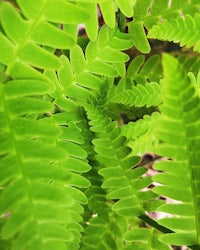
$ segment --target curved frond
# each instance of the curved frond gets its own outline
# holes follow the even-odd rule
[[[154,55],[149,58],[145,61],[145,56],[141,55],[133,59],[128,66],[126,76],[121,78],[118,83],[117,86],[113,86],[110,92],[110,100],[117,103],[121,103],[122,100],[124,105],[128,104],[132,102],[131,106],[136,106],[136,100],[138,98],[137,104],[143,105],[141,104],[144,99],[148,102],[148,101],[152,102],[151,96],[155,95],[155,104],[149,104],[149,106],[153,105],[157,106],[161,97],[160,90],[160,86],[155,83],[159,83],[161,78],[163,77],[163,72],[160,57],[159,55]],[[179,61],[188,72],[193,72],[196,76],[198,73],[200,65],[200,61],[198,56],[189,56],[185,54],[181,54],[178,58]],[[143,98],[139,95],[141,95],[141,91],[138,92],[136,88],[143,89],[143,91],[145,86],[149,87],[145,92]],[[155,88],[153,92],[150,92],[151,86]],[[144,97],[149,91],[151,95]],[[133,93],[132,89],[136,89],[136,93]],[[135,94],[140,96],[141,98],[139,99],[138,96],[134,97]],[[156,97],[156,91],[158,91],[158,95]],[[149,83],[153,83],[153,85],[149,85]]]
[[[193,47],[194,51],[196,51],[200,52],[200,30],[199,26],[200,22],[200,14],[195,14],[194,18],[193,16],[187,15],[183,17],[177,17],[176,19],[164,20],[163,23],[159,23],[152,27],[148,34],[149,39],[150,38],[156,38],[161,40],[165,40],[172,41],[176,43],[180,43],[180,46],[185,46],[188,48]]]
[[[134,17],[133,21],[129,25],[129,31],[133,38],[136,48],[143,53],[148,53],[150,50],[150,46],[148,41],[146,35],[145,29],[150,30],[152,26],[165,19],[169,20],[176,17],[180,15],[184,15],[188,14],[193,15],[193,13],[199,13],[199,9],[200,5],[199,1],[195,0],[181,0],[183,1],[175,0],[148,0],[144,1],[137,1],[134,7]]]
[[[156,150],[156,153],[169,158],[169,160],[158,162],[154,168],[162,172],[153,177],[153,180],[161,184],[153,189],[154,191],[171,199],[175,200],[175,203],[167,203],[159,207],[158,210],[169,214],[171,216],[158,220],[160,224],[170,229],[175,232],[161,236],[162,241],[176,245],[187,245],[200,244],[200,233],[199,185],[199,136],[200,126],[199,122],[200,102],[194,83],[190,81],[182,67],[175,59],[167,55],[163,55],[164,79],[162,83],[163,95],[163,103],[160,107],[161,112],[161,116],[158,122],[157,136],[161,143]]]

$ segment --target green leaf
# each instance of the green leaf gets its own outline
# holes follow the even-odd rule
[[[64,49],[68,47],[69,48],[73,46],[75,42],[72,36],[66,32],[61,32],[60,29],[59,29],[52,25],[46,22],[40,22],[37,27],[36,32],[32,34],[31,39],[35,40],[33,41],[39,44],[43,44],[45,46],[51,46],[49,47]]]
[[[37,113],[36,114],[47,112],[51,112],[53,108],[53,105],[48,102],[43,100],[30,97],[21,97],[23,98],[18,98],[12,99],[8,101],[8,108],[9,108],[12,115],[24,115],[28,113],[31,114]]]
[[[126,1],[120,0],[118,0],[116,1],[121,11],[124,15],[128,17],[132,17],[133,15],[133,7],[136,1],[137,0],[130,0]]]
[[[12,43],[1,33],[0,34],[0,44],[1,42],[0,51],[0,62],[4,64],[8,64],[10,61],[14,53],[14,47]]]
[[[111,0],[107,0],[109,1],[104,1],[100,2],[100,6],[104,20],[107,25],[112,28],[116,27],[115,26],[115,14],[114,16],[115,11],[114,6],[114,2]]]
[[[145,31],[143,27],[142,23],[131,23],[129,26],[129,31],[132,36],[133,40],[134,40],[134,44],[137,49],[143,53],[149,53],[150,51],[150,46],[146,37]]]
[[[36,79],[34,80],[28,80],[22,79],[24,80],[15,80],[7,82],[4,88],[5,96],[10,98],[14,98],[21,97],[28,95],[34,95],[45,94],[50,91],[51,91],[52,87],[53,87],[50,82],[41,81]]]
[[[17,0],[17,2],[22,9],[25,14],[27,18],[34,19],[39,15],[43,7],[45,16],[49,21],[57,23],[77,23],[84,22],[89,17],[89,13],[84,9],[77,5],[73,3],[65,2],[67,1],[62,0],[44,1],[42,3],[38,0],[33,3],[28,3],[24,0]],[[37,7],[40,6],[40,8]]]

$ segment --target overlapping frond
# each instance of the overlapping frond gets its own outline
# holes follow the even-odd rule
[[[150,38],[156,38],[156,39],[172,41],[176,43],[180,43],[180,46],[186,46],[186,48],[188,48],[193,47],[194,51],[200,51],[200,26],[199,28],[200,22],[200,14],[194,14],[196,15],[193,17],[189,15],[182,16],[184,17],[179,16],[175,19],[165,20],[163,22],[153,26],[151,30],[149,31],[148,36]]]
[[[171,216],[158,220],[160,224],[170,229],[175,232],[161,236],[161,240],[170,244],[181,245],[190,245],[199,244],[200,240],[199,205],[199,146],[200,126],[199,121],[200,105],[200,101],[194,84],[186,74],[182,67],[175,59],[167,55],[163,55],[164,79],[162,83],[163,97],[163,103],[160,107],[161,112],[161,116],[158,122],[158,128],[157,133],[158,139],[162,142],[156,150],[157,154],[159,154],[169,158],[169,160],[158,162],[154,168],[162,172],[153,177],[153,180],[161,184],[153,189],[159,194],[175,200],[175,203],[167,203],[158,208],[158,210],[169,214]]]
[[[170,19],[175,18],[180,15],[184,15],[188,14],[193,15],[193,13],[199,13],[200,4],[198,0],[181,0],[183,1],[175,0],[147,0],[145,1],[137,1],[134,7],[134,17],[133,21],[129,25],[129,31],[133,38],[137,49],[144,53],[148,53],[150,50],[150,46],[148,41],[146,35],[145,29],[149,30],[152,26],[161,21],[165,19]]]
[[[123,231],[127,231],[127,226],[126,217],[122,218],[111,211],[111,205],[106,198],[106,190],[102,188],[103,179],[98,172],[101,167],[101,165],[96,158],[96,154],[94,150],[93,146],[91,142],[95,137],[94,133],[90,131],[84,122],[78,127],[82,127],[82,133],[88,144],[83,146],[87,149],[88,155],[87,159],[92,167],[91,170],[83,175],[90,181],[91,185],[90,187],[84,190],[84,194],[87,196],[88,202],[84,207],[84,213],[82,225],[84,229],[82,233],[81,246],[75,249],[121,249],[123,242]]]

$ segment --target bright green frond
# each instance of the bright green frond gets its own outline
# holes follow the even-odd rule
[[[44,94],[53,92],[54,90],[51,83],[37,80],[12,80],[1,86],[1,109],[0,113],[1,129],[0,135],[1,141],[0,184],[3,190],[0,196],[1,205],[0,210],[1,217],[5,218],[1,234],[3,239],[8,240],[16,238],[12,245],[13,249],[22,249],[26,247],[33,250],[36,244],[42,249],[46,249],[50,242],[60,247],[59,249],[65,249],[68,243],[70,250],[71,242],[80,242],[80,232],[83,228],[78,224],[82,219],[80,215],[83,211],[81,204],[87,204],[87,197],[78,189],[88,188],[90,183],[82,174],[90,169],[86,159],[88,153],[81,147],[84,143],[84,139],[77,128],[71,124],[63,124],[53,117],[48,115],[54,111],[54,107],[52,103],[44,99]],[[78,229],[72,230],[73,227]]]
[[[160,85],[154,82],[150,83],[146,83],[145,85],[139,84],[135,86],[134,86],[130,89],[124,91],[120,94],[114,97],[112,100],[114,103],[118,103],[130,106],[140,107],[144,106],[148,107],[153,106],[157,106],[160,104],[161,100],[161,96]]]
[[[1,174],[0,181],[3,191],[0,196],[1,206],[0,211],[1,217],[5,217],[4,225],[2,229],[2,239],[16,238],[13,244],[13,249],[22,249],[26,246],[33,250],[33,246],[38,244],[45,249],[44,236],[49,240],[45,241],[57,242],[59,238],[62,249],[65,245],[66,239],[62,236],[67,235],[72,239],[73,234],[65,228],[62,219],[71,223],[72,217],[64,210],[74,203],[70,195],[63,191],[63,184],[55,185],[53,181],[61,183],[70,178],[69,174],[62,168],[58,169],[58,162],[64,160],[65,156],[64,150],[55,145],[55,141],[58,137],[60,133],[59,129],[54,123],[51,118],[37,119],[43,113],[52,112],[53,108],[52,104],[42,98],[41,94],[50,89],[47,82],[35,81],[37,88],[33,89],[34,80],[30,80],[30,89],[27,88],[29,81],[18,81],[11,81],[1,87],[1,117],[4,121],[0,134],[1,140],[1,155],[0,170]],[[52,217],[52,213],[60,215],[60,217]],[[56,227],[56,233],[51,230]],[[9,214],[8,218],[5,214]],[[44,143],[45,141],[49,144]]]
[[[115,123],[111,123],[110,120],[104,117],[103,113],[91,106],[86,107],[88,117],[90,121],[91,130],[96,134],[96,139],[93,139],[94,149],[97,154],[96,159],[102,164],[102,168],[99,170],[99,174],[103,176],[104,180],[102,187],[106,189],[108,193],[107,199],[118,200],[113,204],[112,209],[117,213],[124,216],[135,216],[140,215],[144,213],[143,202],[145,203],[145,191],[141,196],[142,201],[137,199],[140,195],[140,190],[150,185],[151,181],[148,177],[144,178],[140,178],[146,173],[146,169],[142,167],[140,168],[134,167],[139,163],[140,157],[130,156],[131,150],[126,145],[126,139],[122,136],[119,128],[117,128]],[[153,199],[154,195],[150,198]]]
[[[128,66],[127,71],[125,76],[120,79],[117,85],[114,85],[110,92],[110,100],[114,103],[138,107],[142,107],[146,106],[147,108],[151,106],[156,106],[160,103],[161,99],[160,92],[160,88],[159,84],[157,84],[162,76],[162,69],[160,59],[161,58],[157,55],[152,56],[145,61],[144,55],[140,55],[133,59]]]
[[[136,0],[116,0],[118,6],[121,11],[124,15],[128,17],[132,17],[133,15],[133,8],[136,2]]]
[[[153,189],[155,192],[175,200],[177,204],[167,204],[158,208],[158,210],[171,214],[171,216],[158,220],[160,224],[171,229],[174,233],[161,236],[162,241],[172,244],[179,245],[186,245],[199,244],[200,240],[199,207],[199,166],[198,162],[199,152],[199,124],[200,102],[194,84],[187,75],[177,60],[165,54],[163,57],[164,79],[162,83],[163,99],[163,103],[160,107],[161,112],[161,116],[158,122],[157,137],[161,142],[157,148],[155,153],[171,158],[163,162],[159,162],[155,165],[155,169],[163,172],[153,177],[153,180],[161,184]],[[184,212],[184,217],[181,211],[185,206]]]
[[[194,17],[187,15],[183,17],[180,17],[180,16],[175,19],[165,20],[161,23],[156,24],[158,25],[153,26],[151,30],[149,31],[148,36],[150,38],[156,38],[161,40],[165,40],[172,41],[176,43],[180,43],[180,46],[186,46],[187,48],[194,47],[194,51],[200,51],[200,25],[199,27],[200,21],[200,14],[196,14]]]

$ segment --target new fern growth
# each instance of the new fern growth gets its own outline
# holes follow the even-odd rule
[[[2,1],[0,6],[0,249],[5,250],[115,250],[168,250],[184,246],[190,249],[200,249],[200,140],[200,62],[199,58],[200,44],[200,0],[47,0],[39,1],[15,0]],[[145,162],[143,157],[146,153],[151,156],[150,162]],[[81,23],[84,27],[84,37],[79,31]],[[172,49],[164,49],[165,44],[170,45]],[[162,50],[155,48],[158,43]]]

